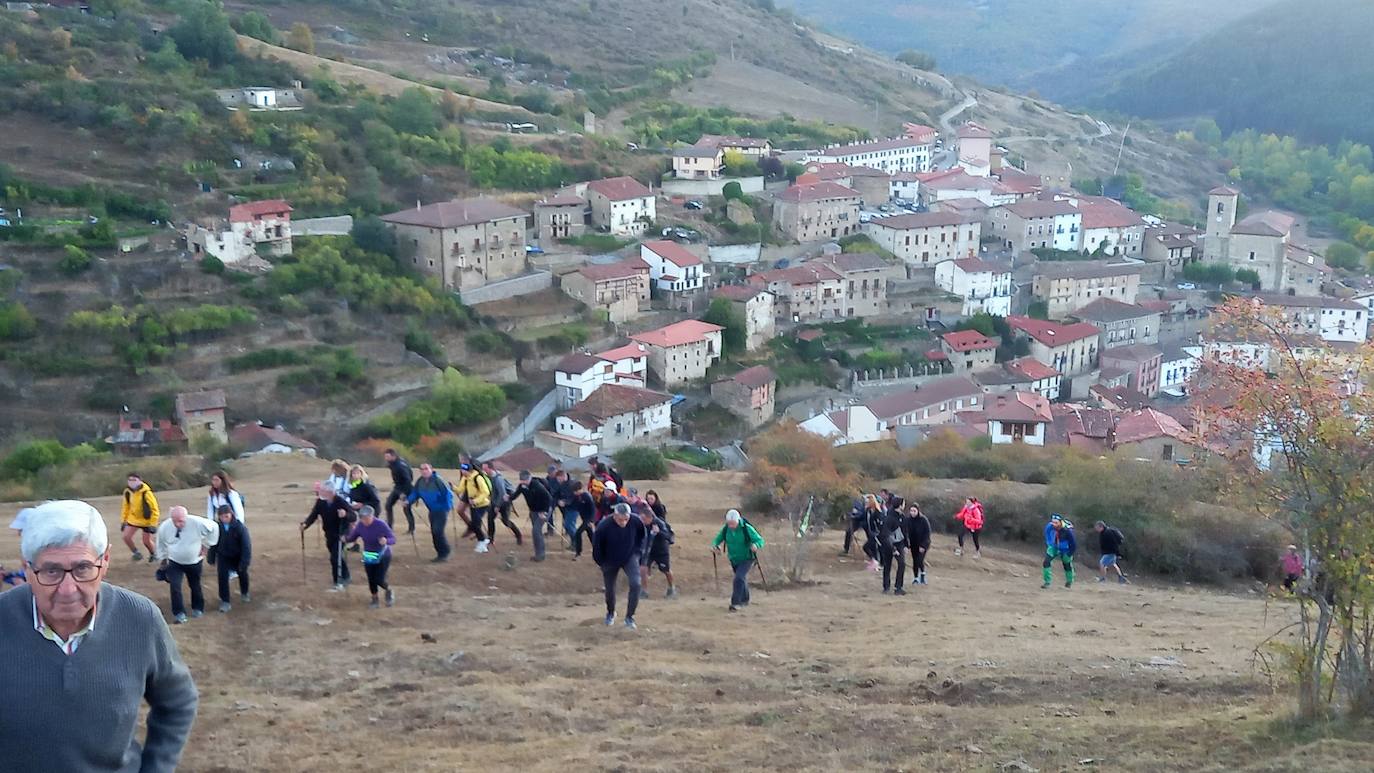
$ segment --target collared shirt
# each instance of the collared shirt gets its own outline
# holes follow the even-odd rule
[[[220,532],[214,523],[206,519],[187,514],[185,525],[179,529],[169,517],[158,526],[156,557],[187,566],[199,563],[202,559],[202,551],[217,544]]]
[[[84,627],[76,632],[69,638],[65,640],[51,629],[42,618],[37,609],[35,598],[32,602],[34,627],[37,632],[45,638],[55,643],[65,654],[70,655],[76,651],[84,637],[93,630],[99,602],[92,609],[90,619]]]

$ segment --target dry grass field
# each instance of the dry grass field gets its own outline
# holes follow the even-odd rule
[[[740,615],[726,613],[727,582],[717,592],[706,546],[724,509],[737,503],[738,478],[726,473],[682,475],[658,484],[678,535],[674,561],[682,596],[666,601],[657,575],[638,613],[639,631],[603,627],[599,574],[586,556],[575,563],[555,545],[546,563],[532,564],[524,547],[513,571],[501,567],[511,539],[500,533],[494,553],[478,557],[461,544],[450,563],[435,568],[421,528],[418,555],[403,536],[392,571],[397,607],[369,612],[362,576],[347,594],[326,593],[329,566],[317,529],[306,535],[305,579],[296,525],[310,506],[309,481],[325,472],[321,462],[271,459],[237,464],[254,542],[254,602],[220,616],[212,597],[206,617],[173,629],[202,692],[200,715],[181,767],[188,771],[502,770],[551,771],[813,770],[818,771],[1369,771],[1374,743],[1294,734],[1280,722],[1287,704],[1249,664],[1252,646],[1287,621],[1292,608],[1254,595],[1153,584],[1099,586],[1085,574],[1074,589],[1039,590],[1037,557],[1023,550],[992,546],[981,561],[953,558],[948,537],[937,537],[928,585],[905,597],[879,596],[879,581],[856,560],[836,558],[840,534],[828,533],[814,557],[814,585],[754,591],[754,604]],[[131,565],[118,545],[109,579],[168,602],[147,564]],[[204,509],[203,491],[162,492],[163,508],[178,504]],[[118,519],[113,497],[93,500],[112,524]],[[11,559],[18,551],[9,533],[0,537],[0,555]]]

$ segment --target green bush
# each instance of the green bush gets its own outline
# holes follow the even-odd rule
[[[407,350],[415,353],[437,365],[444,365],[444,351],[430,332],[417,324],[413,320],[408,323],[404,339],[404,345]]]
[[[722,458],[717,452],[710,450],[703,450],[697,447],[680,446],[663,449],[662,453],[665,458],[683,462],[701,468],[714,471],[723,469],[724,465]]]
[[[200,268],[204,273],[212,275],[223,275],[225,272],[225,265],[219,258],[207,254],[200,260]]]
[[[445,468],[457,468],[461,463],[461,459],[465,451],[464,446],[456,438],[446,437],[437,444],[429,457],[429,461],[435,466]]]
[[[253,351],[243,355],[231,358],[227,362],[230,371],[234,373],[299,365],[306,363],[307,358],[301,350],[295,349],[268,348]]]
[[[332,396],[363,389],[371,383],[366,374],[366,364],[350,348],[320,349],[309,358],[307,368],[282,375],[278,380],[278,387],[313,396]]]
[[[422,437],[442,431],[461,428],[493,420],[502,415],[506,405],[506,396],[500,387],[449,368],[436,376],[430,395],[412,404],[401,412],[378,417],[369,426],[369,434],[381,437],[394,437],[407,444],[416,444]]]
[[[615,463],[624,477],[628,479],[639,480],[661,480],[668,478],[668,468],[667,463],[662,453],[656,449],[645,447],[633,446],[620,450],[614,454]]]
[[[65,276],[74,277],[90,269],[93,264],[93,259],[87,252],[74,245],[65,245],[64,254],[57,264],[57,270]]]
[[[501,357],[508,357],[511,353],[511,346],[508,338],[499,332],[488,330],[478,330],[467,337],[467,346],[474,351],[483,354],[490,354]]]
[[[507,400],[514,404],[521,405],[528,403],[533,402],[536,396],[535,389],[528,384],[523,382],[510,382],[499,385]]]
[[[20,302],[0,302],[0,340],[20,340],[31,337],[37,332],[37,321]]]
[[[32,476],[44,468],[65,463],[70,457],[69,450],[58,441],[51,439],[37,439],[19,443],[0,463],[0,478],[9,480]]]

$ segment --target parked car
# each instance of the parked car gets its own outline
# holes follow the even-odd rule
[[[704,204],[698,200],[690,200],[685,203],[684,207],[689,210],[701,210],[704,208]]]
[[[1196,284],[1191,282],[1177,283],[1177,289],[1187,291],[1196,290],[1197,288]]]
[[[545,251],[540,247],[533,245],[526,245],[525,250],[527,255],[542,255]]]

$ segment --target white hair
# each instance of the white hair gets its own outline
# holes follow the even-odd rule
[[[735,509],[730,509],[725,515],[725,521],[728,523],[738,523],[741,519],[741,515],[739,511]]]
[[[61,500],[44,504],[34,508],[29,512],[21,540],[21,552],[24,560],[33,564],[41,553],[47,549],[65,547],[80,543],[88,546],[97,557],[103,556],[108,548],[108,530],[102,516],[97,509],[85,502],[73,500]]]

